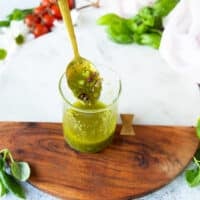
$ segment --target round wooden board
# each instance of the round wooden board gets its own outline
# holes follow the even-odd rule
[[[119,125],[116,130],[116,135],[112,144],[106,149],[100,153],[94,154],[86,154],[75,152],[68,147],[63,140],[61,124],[55,123],[34,123],[0,122],[0,149],[5,148],[9,148],[13,153],[15,159],[27,161],[30,163],[32,171],[30,183],[42,190],[50,193],[63,199],[72,200],[125,200],[141,196],[153,191],[167,184],[179,174],[188,164],[195,152],[198,146],[198,141],[196,137],[194,128],[190,127],[143,126],[135,126],[136,136],[123,136],[119,135],[120,127]]]

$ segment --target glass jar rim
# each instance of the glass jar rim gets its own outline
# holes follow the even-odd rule
[[[63,78],[66,78],[65,73],[63,73],[60,78],[59,80],[59,84],[58,86],[59,92],[62,97],[63,101],[72,107],[72,109],[78,111],[78,112],[87,113],[94,113],[103,112],[107,110],[115,104],[118,100],[121,93],[122,85],[121,87],[121,82],[120,78],[118,78],[119,86],[118,92],[116,96],[112,101],[110,104],[106,105],[106,107],[105,108],[91,109],[85,109],[79,108],[75,106],[66,98],[64,92],[63,94],[62,84]],[[118,76],[116,72],[111,69],[109,70],[111,70]]]

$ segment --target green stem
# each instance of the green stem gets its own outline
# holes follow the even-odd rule
[[[10,156],[10,160],[13,164],[14,160],[10,152],[8,152],[9,158]]]
[[[0,149],[0,154],[6,152],[4,151],[8,151],[8,149],[2,149],[1,151]]]
[[[0,149],[0,154],[3,154],[3,159],[5,162],[8,152],[10,151],[7,149],[2,149],[1,151]]]
[[[195,157],[193,158],[196,165],[200,168],[200,162],[199,164],[200,160],[199,162]]]
[[[14,160],[11,153],[8,149],[2,149],[1,151],[0,149],[0,154],[3,154],[3,159],[5,162],[7,155],[8,155],[10,159],[10,160],[13,164]]]

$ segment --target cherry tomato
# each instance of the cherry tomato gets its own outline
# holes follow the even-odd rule
[[[39,15],[37,16],[41,16],[45,14],[46,12],[47,14],[47,7],[42,5],[37,7],[34,9],[34,14]]]
[[[31,14],[30,14],[26,16],[24,22],[25,20],[25,24],[29,27],[32,27],[39,23],[40,23],[40,19],[37,15]]]
[[[33,33],[35,37],[38,37],[49,32],[48,28],[44,25],[40,24],[37,24],[33,30]]]
[[[42,0],[41,5],[43,6],[47,6],[51,5],[52,1],[53,0]]]
[[[75,0],[68,0],[70,10],[71,8],[72,10],[75,6]]]
[[[53,4],[50,9],[51,10],[51,14],[57,19],[62,19],[62,17],[60,11],[60,10],[57,4]]]
[[[53,26],[54,19],[56,19],[51,15],[49,14],[45,14],[42,18],[42,22],[48,27],[49,27],[49,28]]]

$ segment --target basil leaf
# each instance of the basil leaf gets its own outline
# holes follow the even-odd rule
[[[197,123],[196,130],[197,137],[200,139],[200,118],[199,118]]]
[[[24,16],[22,11],[19,9],[14,9],[11,14],[6,17],[10,20],[8,21],[17,20],[22,20]]]
[[[25,193],[23,189],[19,183],[10,175],[3,171],[0,171],[0,178],[2,182],[6,189],[12,193],[16,196],[22,199],[25,199]]]
[[[28,180],[28,179],[30,176],[30,168],[28,164],[29,163],[23,162],[12,162],[10,168],[11,166],[11,172],[12,174],[16,179],[20,181],[24,181]]]
[[[8,20],[10,21],[15,20],[19,20],[17,21],[22,20],[26,17],[25,16],[33,12],[33,9],[22,9],[24,10],[18,9],[14,9],[11,14],[7,16]]]
[[[127,19],[126,22],[127,25],[129,29],[133,32],[137,34],[141,34],[147,32],[147,31],[149,27],[143,23],[141,18],[139,16],[135,16],[135,17],[131,19]]]
[[[147,34],[142,34],[140,37],[140,43],[144,45],[148,45],[154,47],[154,48],[158,49],[160,45],[161,35],[162,34],[156,33],[145,33]]]
[[[0,47],[0,60],[4,60],[7,56],[7,51],[5,49],[1,49]]]
[[[200,169],[198,168],[195,169],[187,170],[185,174],[185,177],[187,182],[190,187],[194,187],[200,184]]]
[[[0,181],[0,197],[5,196],[3,195],[7,194],[8,191],[7,190],[3,184],[1,180]]]
[[[115,26],[111,25],[113,26],[108,26],[107,28],[107,32],[111,39],[118,43],[125,44],[133,43],[133,37],[131,32],[127,33],[129,32],[123,31],[126,29],[122,30],[119,30],[121,29],[117,26]]]
[[[118,23],[122,20],[123,20],[122,18],[115,14],[111,13],[109,14],[105,14],[107,15],[102,16],[97,20],[97,24],[102,25],[110,25],[114,23]]]
[[[144,24],[149,26],[152,27],[154,26],[155,22],[155,17],[153,12],[155,11],[150,7],[145,7],[141,9],[138,14],[139,15],[141,19]]]
[[[154,10],[155,15],[163,17],[167,16],[171,11],[177,4],[180,1],[178,0],[157,0],[153,5],[152,7]]]
[[[0,21],[0,27],[9,27],[10,25],[10,21]]]

